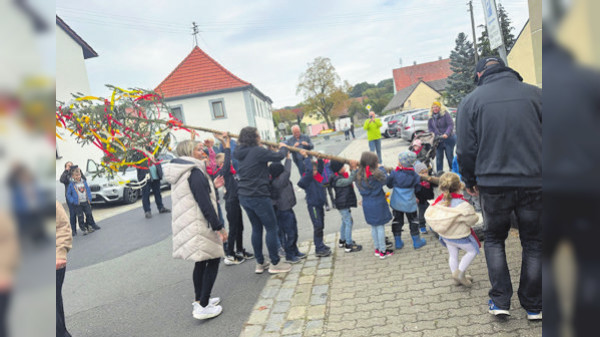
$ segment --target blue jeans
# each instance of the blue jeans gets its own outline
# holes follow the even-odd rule
[[[340,214],[342,219],[342,222],[340,232],[340,240],[345,241],[349,244],[352,244],[352,231],[353,221],[350,208],[346,208],[348,209],[339,209]]]
[[[375,140],[370,140],[369,143],[369,148],[371,152],[376,152],[379,160],[380,165],[382,163],[381,148],[381,139],[377,139]]]
[[[315,247],[316,252],[320,252],[326,250],[328,247],[324,243],[323,239],[324,223],[324,211],[323,206],[308,206],[308,210],[313,226],[313,236]]]
[[[448,163],[449,170],[452,168],[452,164],[454,157],[454,148],[456,144],[456,136],[452,135],[446,139],[442,140],[439,144],[436,150],[437,171],[443,171],[443,157],[445,152]]]
[[[76,233],[77,231],[77,226],[76,228],[77,222],[77,205],[74,205],[68,202],[67,203],[69,211],[69,216],[72,233]]]
[[[271,263],[278,264],[280,260],[278,253],[278,232],[277,221],[270,197],[255,197],[239,196],[239,200],[247,214],[252,226],[252,231],[251,240],[257,262],[260,264],[264,264],[263,245],[263,226],[266,231],[266,243]]]
[[[485,241],[484,246],[489,277],[492,287],[488,293],[495,305],[502,309],[508,310],[513,292],[509,271],[506,259],[505,242],[511,227],[511,214],[514,210],[517,217],[522,250],[522,258],[521,273],[518,292],[519,299],[523,308],[529,311],[538,312],[542,310],[542,230],[541,219],[543,206],[542,201],[542,188],[488,187],[479,186],[480,198],[483,212]]]
[[[372,232],[372,236],[374,244],[375,249],[379,250],[381,252],[385,252],[386,250],[385,235],[385,226],[383,225],[379,225],[377,226],[371,226]]]
[[[284,249],[286,253],[286,259],[290,260],[294,258],[299,252],[297,246],[298,234],[297,221],[293,209],[283,211],[276,211],[276,214],[281,235],[281,244]]]

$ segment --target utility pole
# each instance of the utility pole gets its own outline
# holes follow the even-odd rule
[[[473,39],[475,62],[476,65],[479,59],[477,45],[477,41],[476,43],[477,38],[475,34],[475,29],[473,11],[472,0],[470,0],[469,3],[469,9],[471,20],[472,29]]]
[[[192,25],[193,32],[192,34],[194,37],[195,46],[198,46],[197,35],[200,31],[199,32],[199,28],[196,23],[197,22],[193,22]]]

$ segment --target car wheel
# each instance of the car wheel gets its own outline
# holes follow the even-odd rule
[[[131,189],[133,188],[126,187],[123,192],[123,201],[124,203],[129,204],[133,203],[137,201],[139,196],[139,191],[135,190]]]
[[[388,130],[386,130],[383,135],[385,138],[390,138],[390,134],[389,134]]]

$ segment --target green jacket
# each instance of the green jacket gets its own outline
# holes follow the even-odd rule
[[[381,137],[380,127],[382,126],[382,122],[379,118],[375,118],[373,122],[372,123],[370,119],[366,120],[363,128],[367,131],[368,141],[380,139]]]

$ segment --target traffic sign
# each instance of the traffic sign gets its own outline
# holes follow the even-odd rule
[[[372,108],[370,104],[367,104],[365,108],[368,110],[372,110],[370,109]]]
[[[490,45],[491,49],[496,49],[504,44],[501,30],[497,14],[495,0],[481,0],[483,5],[485,21],[486,23]]]

